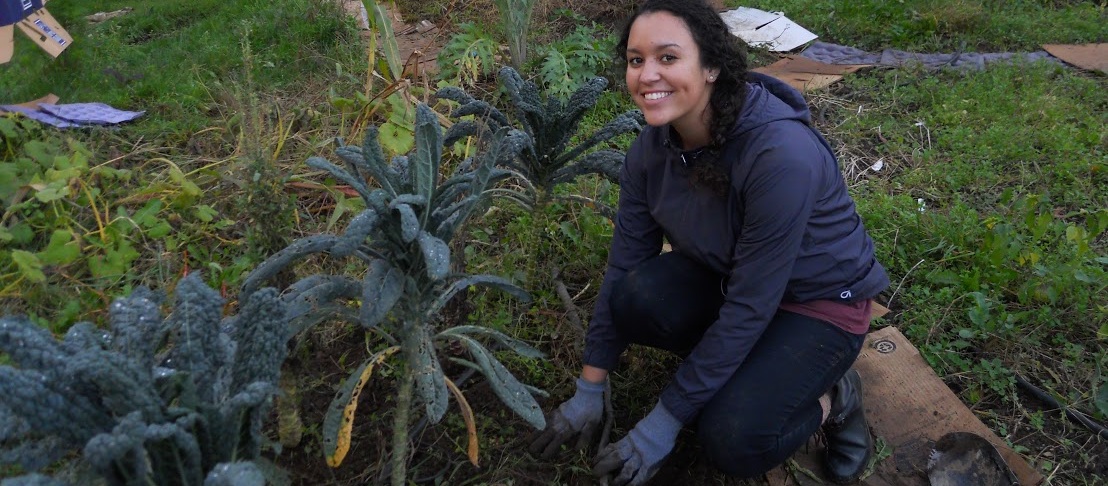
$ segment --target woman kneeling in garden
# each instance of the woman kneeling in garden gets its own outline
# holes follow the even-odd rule
[[[872,445],[861,402],[860,377],[851,369],[869,327],[871,299],[888,285],[888,277],[874,255],[874,245],[863,226],[829,145],[813,127],[803,95],[775,79],[746,71],[745,53],[717,13],[702,0],[646,0],[625,26],[617,50],[626,65],[627,89],[650,125],[631,146],[620,179],[621,194],[609,262],[589,330],[576,394],[550,414],[547,427],[531,444],[531,451],[549,458],[573,437],[589,441],[602,419],[604,382],[627,346],[632,343],[669,350],[685,358],[654,409],[621,440],[600,451],[595,474],[615,474],[614,484],[643,484],[657,471],[684,425],[695,426],[704,453],[723,473],[743,477],[759,476],[783,462],[822,427],[827,439],[826,473],[836,483],[856,482],[871,455]],[[674,251],[659,254],[665,238]]]

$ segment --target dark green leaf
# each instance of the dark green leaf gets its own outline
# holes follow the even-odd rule
[[[393,208],[400,214],[401,224],[401,233],[402,239],[405,243],[409,243],[415,239],[419,234],[421,230],[420,221],[413,208],[407,204],[398,204]]]
[[[1108,379],[1104,379],[1099,386],[1099,390],[1095,399],[1095,406],[1102,416],[1108,417]]]
[[[507,293],[521,300],[525,303],[529,303],[531,299],[529,294],[521,288],[513,284],[508,280],[501,277],[490,275],[476,275],[474,276],[469,276],[456,280],[449,285],[430,306],[426,315],[429,317],[436,313],[459,292],[473,286],[484,286],[498,289]]]
[[[428,276],[433,280],[437,281],[443,278],[449,273],[450,261],[450,251],[447,243],[425,231],[421,231],[418,240],[420,248],[424,258]]]
[[[493,356],[478,342],[464,335],[457,335],[456,337],[468,350],[489,381],[492,389],[507,406],[539,431],[547,426],[541,409],[534,398],[520,382]]]
[[[259,286],[267,281],[294,261],[308,255],[328,251],[339,241],[339,237],[332,235],[314,235],[296,241],[274,255],[268,258],[246,277],[242,289],[242,293],[247,296],[255,291]]]
[[[449,392],[445,384],[445,378],[436,354],[434,345],[427,333],[420,330],[421,334],[416,364],[414,363],[413,373],[418,394],[425,404],[428,418],[432,423],[437,423],[444,415],[448,406]]]
[[[401,272],[387,262],[379,259],[371,263],[362,283],[362,303],[360,317],[362,325],[367,328],[371,328],[377,325],[388,313],[400,299],[403,294],[403,276]]]
[[[331,249],[331,253],[338,257],[344,257],[348,256],[362,244],[376,227],[378,216],[376,211],[372,208],[368,208],[352,218],[346,229],[344,234]]]
[[[439,333],[439,337],[463,335],[473,336],[474,335],[482,335],[491,337],[502,345],[527,358],[542,358],[545,356],[542,352],[520,340],[516,339],[496,330],[480,326],[466,325],[464,326],[457,326],[446,330]]]
[[[436,186],[442,150],[442,138],[441,127],[435,114],[427,105],[420,103],[416,108],[416,140],[415,155],[411,161],[412,181],[415,193],[422,196],[427,200],[431,200]]]
[[[347,171],[320,157],[310,157],[306,162],[309,167],[329,172],[336,178],[355,189],[363,198],[368,200],[371,193],[363,181],[359,180]]]

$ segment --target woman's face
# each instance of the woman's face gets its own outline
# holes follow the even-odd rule
[[[629,92],[636,104],[642,111],[648,124],[655,126],[670,124],[686,139],[693,134],[707,131],[708,118],[705,114],[711,94],[712,84],[718,71],[701,65],[699,47],[694,41],[690,31],[683,20],[667,12],[659,11],[641,15],[632,24],[627,42],[626,59],[626,81]]]

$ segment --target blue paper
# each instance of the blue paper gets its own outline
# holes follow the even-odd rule
[[[24,19],[37,10],[43,8],[43,0],[0,0],[0,26],[5,26],[14,24]]]

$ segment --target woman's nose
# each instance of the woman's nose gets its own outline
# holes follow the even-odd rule
[[[660,79],[660,70],[656,63],[646,62],[640,71],[640,82],[652,82]]]

